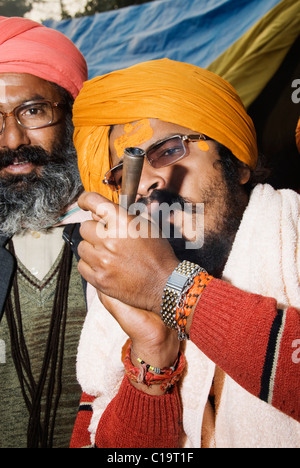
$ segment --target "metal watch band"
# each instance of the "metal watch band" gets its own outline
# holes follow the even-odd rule
[[[169,277],[166,285],[164,291],[161,306],[161,317],[166,326],[173,329],[178,330],[178,325],[176,319],[176,308],[180,303],[182,297],[191,286],[196,275],[202,271],[207,272],[198,265],[185,260],[179,264]]]

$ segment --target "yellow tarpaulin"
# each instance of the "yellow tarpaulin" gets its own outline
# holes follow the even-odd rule
[[[300,2],[297,0],[284,0],[275,7],[254,26],[211,64],[208,69],[223,77],[226,80],[231,83],[238,92],[246,108],[253,102],[264,88],[280,66],[289,50],[299,35],[300,31]]]

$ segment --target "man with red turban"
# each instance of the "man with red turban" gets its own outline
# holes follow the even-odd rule
[[[78,210],[76,200],[83,189],[77,167],[77,158],[73,143],[72,105],[88,75],[85,59],[73,43],[62,34],[28,19],[0,17],[0,231],[1,247],[0,251],[1,269],[0,292],[0,361],[0,447],[14,448],[33,447],[68,447],[79,393],[76,380],[75,363],[77,342],[85,310],[85,301],[81,280],[70,244],[64,243],[63,236],[75,236],[76,228],[71,215]]]

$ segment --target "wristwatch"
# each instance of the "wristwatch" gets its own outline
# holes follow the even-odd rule
[[[177,322],[176,317],[176,309],[183,307],[186,294],[190,288],[196,275],[202,271],[206,273],[206,271],[197,264],[184,260],[175,269],[169,277],[164,290],[161,306],[161,317],[166,326],[175,330],[181,331],[181,328]],[[185,339],[187,337],[181,337],[181,339]]]

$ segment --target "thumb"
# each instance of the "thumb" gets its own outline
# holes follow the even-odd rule
[[[80,208],[86,211],[91,211],[95,213],[96,213],[97,207],[99,204],[104,203],[112,203],[112,202],[103,196],[95,192],[83,192],[80,196],[78,200],[78,204]]]

